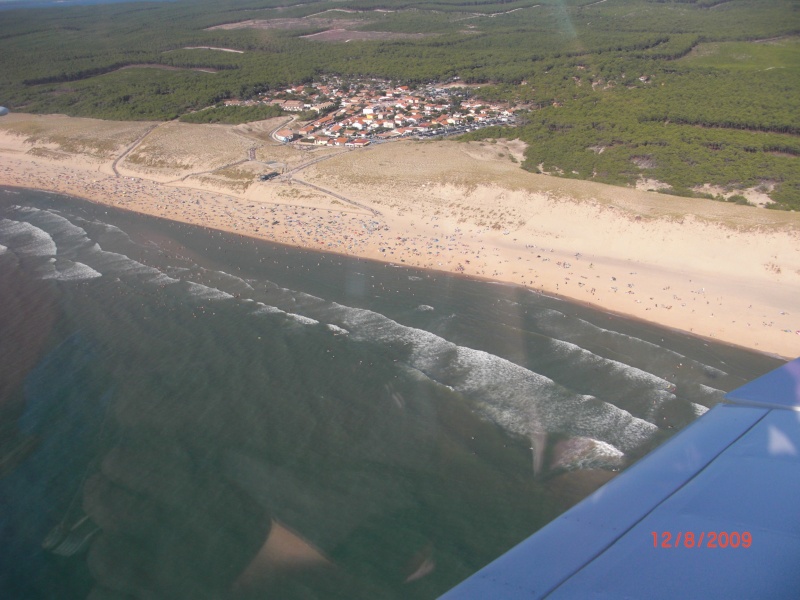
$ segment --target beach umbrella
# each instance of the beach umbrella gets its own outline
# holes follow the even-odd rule
[[[0,116],[4,116],[8,114],[9,112],[8,108],[1,106],[0,107]]]

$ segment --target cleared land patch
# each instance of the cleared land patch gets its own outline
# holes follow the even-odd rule
[[[701,43],[680,61],[701,67],[756,70],[765,70],[789,68],[797,68],[800,63],[800,37],[792,36],[759,42],[729,42]]]
[[[311,18],[283,18],[263,20],[261,19],[254,19],[233,23],[229,23],[210,27],[206,30],[266,29],[290,30],[316,28],[326,29],[356,27],[365,24],[360,20],[323,18],[313,17]]]
[[[147,64],[147,63],[127,65],[113,71],[108,71],[110,72],[134,69],[156,69],[170,71],[183,71],[188,70],[209,73],[216,73],[217,69],[206,67],[179,67],[154,63]]]
[[[221,29],[225,30],[248,29],[277,30],[299,30],[318,29],[323,30],[300,37],[312,41],[343,42],[354,40],[376,40],[415,39],[429,36],[433,34],[355,30],[366,25],[368,21],[349,19],[340,19],[313,17],[303,18],[284,18],[264,20],[249,20],[236,23],[230,23],[211,27],[207,30],[214,30]]]
[[[333,42],[364,41],[381,40],[406,39],[417,39],[429,36],[433,34],[413,33],[405,33],[370,31],[354,31],[346,29],[333,29],[300,37],[311,41]]]
[[[205,46],[187,46],[182,49],[191,50],[200,49],[207,50],[228,52],[231,53],[244,54],[244,51],[240,50],[219,47]]]

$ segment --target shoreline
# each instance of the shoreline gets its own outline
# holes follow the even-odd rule
[[[398,142],[350,152],[297,150],[265,141],[270,122],[242,127],[110,122],[55,116],[12,115],[0,122],[0,185],[59,193],[114,207],[281,244],[516,285],[614,315],[652,323],[699,337],[787,359],[800,355],[800,231],[800,215],[671,196],[526,173],[509,157],[522,150],[513,143]],[[297,177],[265,183],[243,181],[271,164],[270,159],[279,161]],[[255,162],[240,160],[248,144],[257,145]],[[212,153],[203,144],[211,135],[217,142]]]
[[[778,354],[723,340],[659,323],[633,315],[613,310],[604,306],[561,294],[543,291],[516,283],[494,279],[484,276],[467,274],[445,270],[412,266],[365,256],[354,255],[333,251],[294,245],[244,233],[211,227],[198,223],[177,220],[133,210],[129,208],[102,202],[83,196],[69,194],[70,197],[76,198],[98,206],[106,206],[136,215],[168,220],[175,223],[181,223],[204,228],[211,231],[218,231],[288,248],[308,250],[350,259],[354,258],[379,262],[391,266],[414,269],[486,283],[522,288],[538,295],[569,303],[613,317],[633,322],[661,327],[672,332],[690,336],[700,340],[726,345],[735,348],[759,353],[770,357],[788,361],[793,359]],[[13,189],[28,190],[57,195],[67,195],[53,190],[7,185],[0,182],[0,186]]]

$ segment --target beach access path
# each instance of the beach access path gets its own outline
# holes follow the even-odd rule
[[[800,215],[527,173],[508,157],[520,149],[512,143],[402,142],[347,152],[322,151],[309,162],[307,153],[278,145],[258,148],[260,161],[274,160],[287,165],[286,174],[303,173],[303,180],[258,182],[256,176],[263,165],[247,159],[247,148],[260,142],[274,125],[253,132],[253,145],[245,139],[224,146],[224,126],[181,128],[168,136],[186,162],[194,150],[183,148],[196,135],[220,141],[220,152],[229,152],[210,167],[207,144],[197,143],[199,171],[210,171],[217,179],[193,176],[169,185],[165,182],[186,176],[186,168],[157,172],[126,160],[138,140],[153,131],[172,132],[167,125],[132,124],[123,136],[120,122],[106,125],[111,132],[98,149],[116,140],[115,152],[82,150],[58,141],[67,131],[72,138],[103,135],[98,121],[16,114],[0,123],[0,184],[55,191],[130,210],[286,244],[522,285],[536,293],[561,295],[602,309],[784,357],[800,356]],[[238,189],[219,174],[219,166],[241,161],[237,169],[252,167],[253,179]],[[154,142],[149,145],[153,165],[170,159]]]

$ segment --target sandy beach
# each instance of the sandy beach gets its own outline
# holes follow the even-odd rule
[[[60,192],[120,208],[293,245],[523,285],[545,294],[557,294],[610,311],[787,358],[800,355],[800,214],[674,196],[529,173],[519,168],[524,148],[519,142],[394,142],[360,149],[292,147],[276,143],[269,134],[288,120],[284,118],[238,126],[110,122],[50,115],[11,114],[0,119],[0,184]],[[283,175],[261,183],[257,175],[274,171]]]

